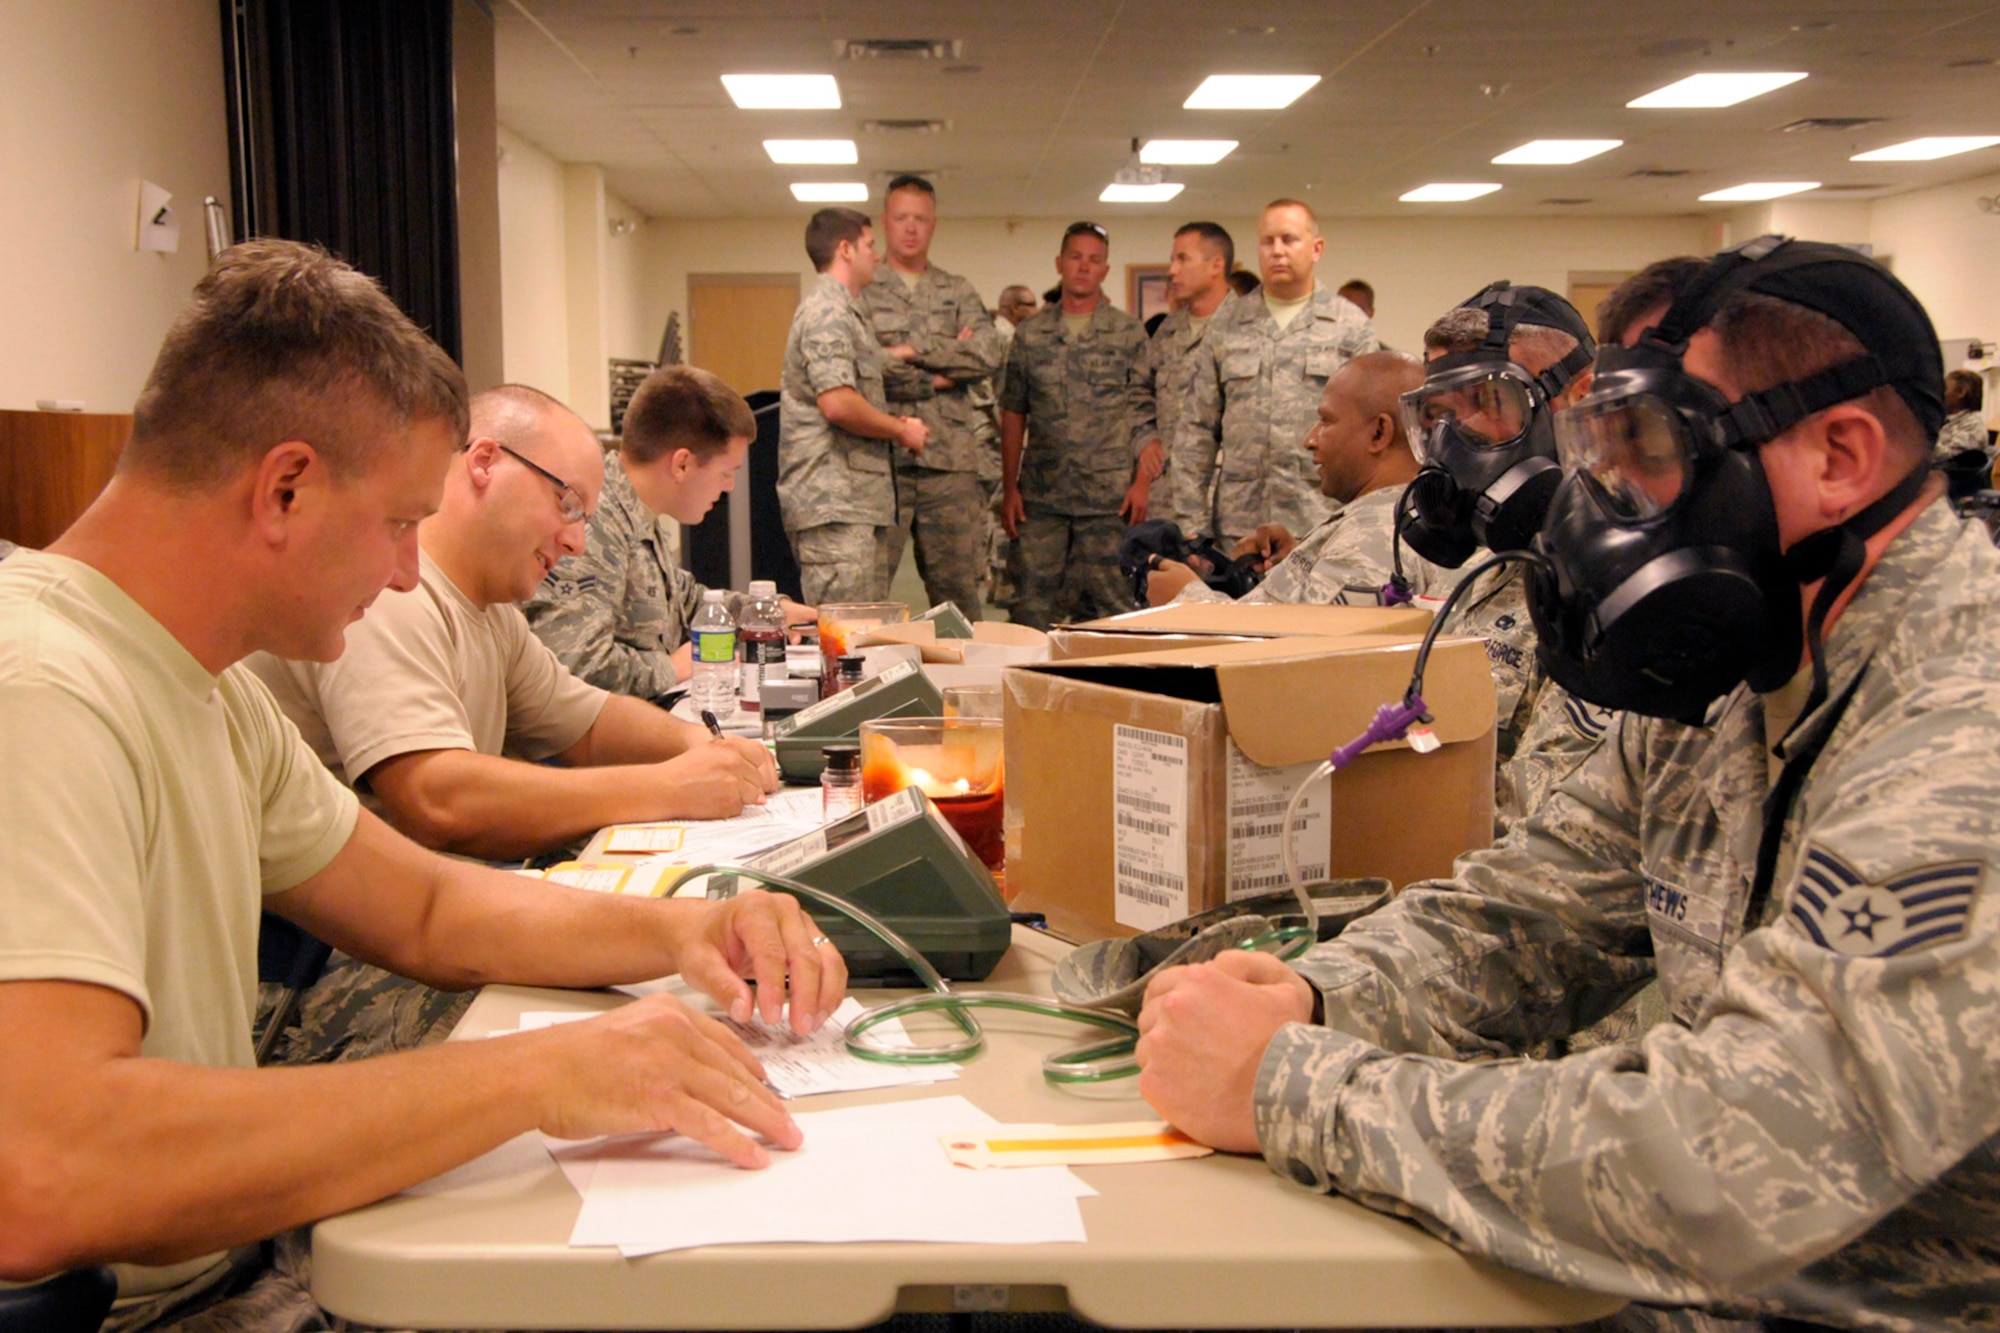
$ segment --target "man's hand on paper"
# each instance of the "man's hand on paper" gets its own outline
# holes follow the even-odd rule
[[[682,753],[655,766],[663,785],[661,817],[692,819],[729,818],[741,813],[746,806],[762,803],[765,795],[776,789],[778,780],[774,761],[764,745],[744,737],[709,738],[705,736]]]
[[[1287,1023],[1311,1021],[1313,1000],[1310,984],[1280,960],[1261,952],[1229,951],[1208,962],[1164,969],[1149,986],[1138,1023],[1141,1035],[1136,1047],[1141,1095],[1157,1112],[1190,1137],[1224,1151],[1254,1153],[1260,1150],[1252,1108],[1256,1072],[1271,1038]]]
[[[846,995],[847,974],[843,959],[793,897],[749,889],[721,903],[701,903],[702,912],[676,911],[670,921],[673,953],[681,979],[716,1000],[738,1022],[748,1022],[754,1014],[775,1025],[783,1021],[789,986],[791,1028],[802,1036],[818,1029]]]
[[[555,1138],[576,1139],[601,1135],[672,1130],[693,1138],[745,1168],[768,1166],[768,1152],[745,1129],[788,1151],[801,1145],[803,1135],[776,1095],[764,1084],[762,1067],[727,1027],[668,996],[656,994],[587,1021],[567,1023],[521,1038],[545,1043],[561,1057],[535,1063],[551,1072],[539,1128]]]

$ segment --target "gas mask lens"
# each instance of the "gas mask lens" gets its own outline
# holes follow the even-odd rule
[[[1671,507],[1688,485],[1691,455],[1679,414],[1657,397],[1641,395],[1587,400],[1558,414],[1554,420],[1558,456],[1565,470],[1584,475],[1607,504],[1613,517],[1627,521],[1651,518]]]
[[[1450,426],[1459,444],[1477,449],[1496,449],[1514,443],[1527,429],[1536,407],[1529,385],[1500,368],[1468,367],[1436,378],[1403,396],[1401,402],[1407,434],[1426,461],[1438,461],[1431,447],[1439,429]]]

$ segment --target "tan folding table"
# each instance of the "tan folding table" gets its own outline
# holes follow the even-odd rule
[[[721,1246],[627,1260],[609,1249],[572,1249],[567,1242],[581,1202],[546,1154],[518,1147],[493,1172],[436,1193],[402,1195],[322,1223],[313,1232],[313,1293],[333,1314],[398,1328],[859,1328],[900,1311],[1066,1311],[1106,1325],[1138,1328],[1560,1325],[1601,1317],[1621,1306],[1617,1299],[1566,1290],[1463,1256],[1412,1224],[1300,1188],[1270,1172],[1261,1160],[1219,1155],[1194,1161],[1075,1168],[1101,1194],[1081,1202],[1088,1238],[1084,1244],[978,1245],[882,1244]],[[960,1094],[1002,1122],[1110,1122],[1150,1116],[1131,1079],[1083,1093],[1054,1090],[1039,1077],[1041,1055],[1090,1035],[1069,1025],[987,1011],[988,1049],[950,1083],[801,1100],[794,1109],[815,1110],[902,1097]],[[479,995],[453,1040],[514,1028],[524,1010],[602,1010],[624,1001],[616,994],[494,986]],[[1017,926],[1014,946],[984,988],[1049,993],[1048,976],[1066,944]],[[895,1208],[888,1197],[855,1199],[856,1208]],[[899,993],[860,990],[863,1003]]]

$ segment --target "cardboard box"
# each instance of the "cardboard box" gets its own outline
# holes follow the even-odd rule
[[[1403,697],[1419,641],[1406,635],[1357,638],[1292,638],[1213,644],[1012,668],[1005,672],[1007,881],[1015,910],[1043,912],[1056,932],[1078,941],[1133,934],[1285,883],[1279,834],[1290,793],[1330,751],[1362,734],[1380,705]],[[1485,649],[1478,639],[1441,639],[1430,657],[1423,689],[1441,748],[1421,755],[1400,742],[1373,747],[1306,801],[1297,846],[1307,877],[1380,875],[1399,885],[1448,873],[1457,854],[1490,842],[1493,816],[1495,694]]]
[[[1052,661],[1174,648],[1198,647],[1216,643],[1288,637],[1349,637],[1359,635],[1419,635],[1429,628],[1431,612],[1413,607],[1394,608],[1197,602],[1146,609],[1056,629],[1049,634]]]

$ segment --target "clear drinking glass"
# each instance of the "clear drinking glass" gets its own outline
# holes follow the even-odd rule
[[[870,719],[859,726],[864,799],[872,803],[914,785],[924,792],[971,849],[1003,885],[1004,841],[1003,831],[1004,775],[1001,721],[991,718]]]

